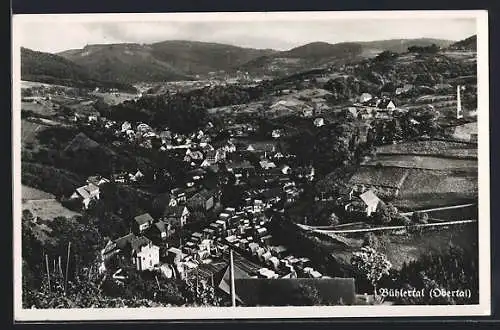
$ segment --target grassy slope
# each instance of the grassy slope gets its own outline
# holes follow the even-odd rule
[[[93,71],[88,68],[79,65],[63,57],[53,54],[35,51],[25,48],[21,48],[21,80],[43,82],[68,86],[85,87],[92,88],[96,86],[110,87],[114,87],[126,90],[133,90],[133,87],[125,84],[118,84],[101,80],[96,73],[97,71]]]

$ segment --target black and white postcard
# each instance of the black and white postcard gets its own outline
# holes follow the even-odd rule
[[[419,11],[353,12],[300,12],[13,15],[13,138],[14,307],[16,321],[378,317],[391,316],[478,316],[490,314],[489,119],[488,34],[487,11]]]

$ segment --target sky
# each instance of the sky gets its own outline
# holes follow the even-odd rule
[[[274,20],[234,20],[230,21],[218,20],[193,20],[187,21],[171,20],[153,21],[149,20],[139,21],[95,21],[91,22],[67,19],[63,20],[54,19],[39,21],[24,21],[16,34],[21,45],[34,50],[54,53],[70,49],[79,49],[88,44],[131,43],[150,43],[168,40],[187,40],[222,43],[251,48],[270,48],[278,50],[286,50],[312,42],[319,41],[333,43],[349,41],[367,41],[406,38],[433,38],[455,40],[460,40],[476,34],[476,20],[472,18],[435,17],[431,18],[388,18],[367,19],[305,19],[297,20],[288,19]]]

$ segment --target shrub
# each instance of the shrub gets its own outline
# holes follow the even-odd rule
[[[427,213],[425,212],[414,212],[412,215],[412,221],[413,223],[422,224],[427,224],[429,218]]]
[[[379,245],[380,245],[379,242],[378,237],[372,232],[365,234],[363,241],[363,246],[368,246],[374,249],[378,249]]]

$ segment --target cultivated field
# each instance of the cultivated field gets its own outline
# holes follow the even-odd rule
[[[31,122],[26,120],[22,120],[21,123],[21,138],[22,148],[24,148],[30,145],[34,147],[36,143],[37,139],[36,137],[38,133],[42,131],[48,127],[48,126],[38,123]]]
[[[350,179],[349,183],[354,185],[358,184],[373,185],[396,188],[400,187],[406,176],[407,169],[403,168],[375,167],[376,166],[362,166]]]
[[[124,93],[123,92],[117,93],[109,93],[93,92],[92,95],[102,98],[104,102],[110,105],[116,105],[128,100],[131,100],[137,98],[138,94]]]
[[[382,155],[390,154],[399,155],[429,155],[449,157],[458,157],[456,158],[465,157],[467,158],[472,157],[477,157],[477,147],[469,144],[454,142],[433,140],[429,141],[419,141],[388,145],[381,146],[377,148],[377,154]]]
[[[364,184],[385,187],[392,187],[400,189],[396,199],[391,202],[402,210],[415,210],[436,207],[469,203],[477,201],[478,185],[477,158],[477,147],[471,144],[455,142],[439,141],[418,141],[377,147],[377,156],[360,167],[350,180],[350,184]]]
[[[30,187],[25,185],[22,185],[22,199],[25,200],[39,200],[50,199],[54,199],[55,197],[54,195],[40,190],[35,188]]]
[[[477,160],[469,159],[462,159],[446,158],[430,156],[397,155],[380,155],[374,160],[369,161],[364,164],[374,166],[380,164],[385,167],[397,167],[421,169],[447,170],[456,169],[473,169],[477,168]]]
[[[38,217],[45,220],[50,220],[56,217],[61,216],[68,217],[72,217],[80,214],[70,210],[61,205],[61,203],[56,200],[52,194],[30,187],[23,185],[22,188],[22,206],[23,210],[30,210],[34,217]]]
[[[56,112],[54,108],[54,106],[50,101],[46,101],[44,100],[42,101],[38,101],[41,103],[25,102],[21,102],[21,109],[27,111],[31,111],[36,114],[43,116],[52,116],[56,114]]]
[[[453,135],[452,136],[453,138],[458,140],[469,141],[470,139],[470,135],[473,134],[478,134],[478,127],[477,122],[472,122],[474,123],[470,123],[459,126],[456,127]]]
[[[477,171],[461,172],[409,169],[409,174],[401,187],[400,194],[393,204],[402,209],[415,210],[450,205],[467,203],[477,201],[478,188]]]
[[[431,211],[427,212],[430,218],[449,221],[464,220],[474,219],[478,219],[478,205],[473,205],[471,206],[443,210]]]

